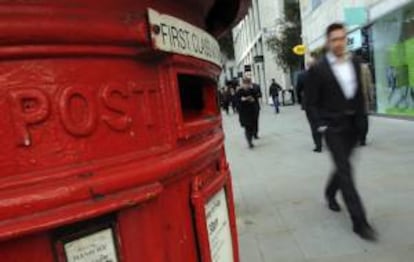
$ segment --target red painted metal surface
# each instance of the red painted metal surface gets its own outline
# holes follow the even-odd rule
[[[0,122],[0,261],[35,262],[67,261],[61,246],[66,235],[74,234],[104,220],[114,229],[118,251],[119,261],[181,261],[211,261],[206,233],[203,229],[202,204],[222,187],[226,189],[234,248],[234,261],[238,261],[234,206],[229,171],[225,156],[220,114],[217,108],[214,82],[220,72],[220,67],[198,59],[159,52],[152,49],[146,12],[149,7],[182,19],[217,36],[233,25],[246,10],[249,1],[237,0],[220,1],[208,0],[159,0],[53,0],[22,1],[6,0],[0,2],[0,109],[3,113]],[[205,108],[194,115],[182,106],[178,75],[194,76],[206,83],[203,95]]]

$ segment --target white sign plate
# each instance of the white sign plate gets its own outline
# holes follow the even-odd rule
[[[231,234],[229,216],[225,190],[223,189],[212,198],[205,206],[209,240],[212,262],[234,262],[233,251],[232,238]]]
[[[67,258],[67,262],[118,262],[112,229],[107,229],[100,231],[64,244],[64,250]]]
[[[155,49],[178,54],[190,56],[211,62],[221,67],[221,54],[219,45],[215,38],[203,30],[192,25],[184,21],[169,15],[159,13],[152,9],[148,9],[148,14],[152,41]]]

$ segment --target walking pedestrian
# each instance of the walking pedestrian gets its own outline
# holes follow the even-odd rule
[[[311,131],[312,137],[315,147],[313,151],[313,152],[320,153],[322,152],[322,133],[318,132],[316,124],[312,120],[310,111],[307,107],[306,104],[306,100],[305,91],[306,83],[308,80],[308,72],[307,70],[302,72],[301,72],[298,77],[297,83],[297,87],[296,87],[298,94],[301,98],[301,101],[302,109],[305,110],[307,119],[308,120]],[[307,65],[308,70],[312,66],[313,62],[314,61],[310,61]],[[312,88],[309,85],[308,88]],[[308,91],[311,92],[311,90]]]
[[[301,106],[302,110],[305,110],[305,103],[304,99],[305,89],[305,84],[307,72],[307,70],[302,70],[298,75],[296,85],[296,91],[298,99],[298,102]],[[309,69],[309,66],[306,68]]]
[[[260,105],[260,99],[262,98],[262,94],[261,90],[260,85],[254,83],[250,83],[250,88],[254,98],[255,102],[255,118],[253,135],[254,139],[259,139],[259,123],[261,106]]]
[[[272,99],[273,105],[274,105],[276,114],[279,114],[280,112],[279,105],[280,107],[279,98],[279,94],[282,90],[282,87],[277,83],[276,83],[275,79],[272,79],[272,82],[269,88],[269,94]]]
[[[218,101],[220,108],[221,111],[223,108],[223,98],[224,88],[219,88],[218,91]]]
[[[359,142],[361,146],[366,146],[367,134],[368,136],[369,128],[369,114],[371,101],[373,100],[372,95],[373,86],[374,86],[371,70],[370,71],[369,65],[365,63],[361,65],[361,70],[362,90],[365,102],[365,109],[364,114],[360,116],[358,120],[359,132]]]
[[[336,200],[337,191],[341,192],[353,223],[353,231],[362,238],[371,241],[376,240],[376,233],[367,221],[366,213],[354,182],[350,158],[358,140],[358,129],[356,120],[365,113],[365,104],[362,90],[361,71],[361,63],[346,52],[347,40],[347,32],[343,24],[335,23],[329,26],[326,31],[328,52],[319,62],[310,68],[306,91],[307,106],[311,117],[319,132],[323,132],[325,136],[327,145],[331,153],[336,168],[327,185],[325,193],[329,208],[333,211],[339,212],[341,208]]]
[[[236,92],[236,87],[232,86],[230,88],[230,93],[229,91],[230,97],[230,101],[232,109],[234,114],[237,114],[238,110],[237,107],[238,109],[238,104]]]
[[[230,96],[228,87],[227,86],[222,88],[222,93],[221,97],[222,101],[222,107],[226,113],[228,115],[229,115],[230,101]]]
[[[256,118],[257,114],[256,95],[255,91],[252,87],[251,79],[247,78],[243,78],[241,88],[237,91],[237,95],[239,103],[239,117],[241,126],[245,129],[245,134],[246,138],[249,148],[254,148],[253,139],[255,132]]]

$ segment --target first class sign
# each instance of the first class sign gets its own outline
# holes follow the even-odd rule
[[[148,16],[151,27],[151,35],[154,47],[154,48],[162,51],[195,57],[215,64],[221,67],[221,54],[219,45],[215,38],[206,32],[184,21],[169,15],[162,14],[152,9],[148,9]]]

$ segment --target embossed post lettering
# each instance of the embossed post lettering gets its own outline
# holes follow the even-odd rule
[[[98,98],[91,88],[83,87],[68,87],[64,89],[60,95],[56,97],[57,109],[61,123],[64,128],[70,135],[83,137],[92,135],[97,128],[99,121],[103,122],[111,129],[115,131],[122,132],[129,130],[132,126],[132,118],[129,106],[130,100],[133,94],[137,95],[141,117],[144,126],[149,129],[154,128],[157,122],[154,110],[158,110],[158,89],[150,87],[138,87],[136,83],[130,82],[124,87],[116,83],[111,83],[101,87]],[[50,97],[42,89],[32,88],[28,89],[13,90],[8,93],[9,100],[11,105],[12,120],[18,146],[28,146],[32,145],[29,126],[40,123],[46,120],[52,112]],[[103,110],[98,110],[100,105]]]
[[[32,142],[31,141],[31,136],[28,127],[32,125],[40,123],[47,119],[50,113],[50,102],[46,94],[40,89],[33,88],[31,89],[26,89],[14,90],[9,92],[9,100],[11,104],[11,109],[13,125],[17,140],[16,141],[18,146],[30,146]]]
[[[150,96],[152,94],[156,94],[156,90],[153,88],[144,88],[131,84],[129,87],[132,92],[141,96],[143,100],[143,105],[141,109],[143,113],[143,116],[144,122],[147,127],[151,127],[155,125],[155,122],[153,118],[153,113],[150,109],[151,105]]]
[[[93,102],[95,101],[89,93],[86,88],[82,89],[73,87],[69,87],[63,91],[59,100],[59,109],[62,123],[65,129],[71,134],[75,136],[87,136],[91,135],[97,126],[97,105]],[[74,104],[75,101],[77,101],[82,104]]]
[[[113,114],[104,113],[102,116],[102,120],[112,129],[116,131],[125,131],[131,126],[132,122],[131,117],[127,115],[128,110],[126,101],[129,97],[127,92],[120,87],[113,84],[112,85],[108,85],[104,87],[101,91],[101,98],[105,107],[112,112],[116,113],[115,115]],[[119,99],[114,95],[118,94]]]

